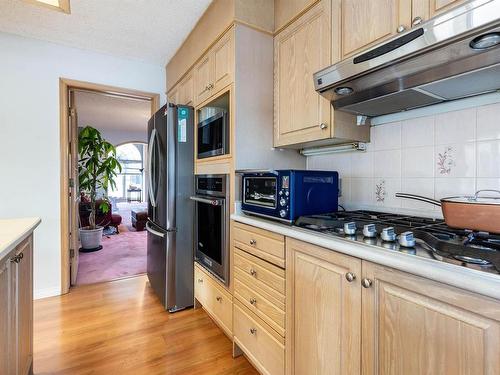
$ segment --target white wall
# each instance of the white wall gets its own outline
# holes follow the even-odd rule
[[[441,217],[441,209],[425,203],[396,198],[394,194],[399,191],[416,194],[438,199],[448,196],[472,194],[481,189],[500,189],[500,103],[477,105],[467,108],[470,101],[453,102],[452,111],[442,112],[441,108],[451,108],[442,105],[415,111],[418,117],[411,118],[411,112],[404,114],[407,118],[371,127],[371,142],[368,147],[368,151],[363,153],[345,153],[308,157],[308,168],[317,169],[338,170],[342,179],[342,197],[339,201],[350,209],[363,208],[404,213],[410,212],[425,216]],[[500,94],[492,94],[486,98],[500,101]]]
[[[100,130],[102,135],[107,141],[116,146],[126,143],[133,142],[146,143],[148,142],[147,133],[147,128],[142,131],[125,131],[106,129]]]
[[[0,218],[39,216],[43,222],[35,232],[34,279],[35,296],[42,297],[60,293],[61,284],[60,245],[60,199],[59,84],[60,77],[158,93],[163,93],[165,76],[163,67],[57,45],[37,40],[0,33]],[[166,100],[162,94],[162,104]]]

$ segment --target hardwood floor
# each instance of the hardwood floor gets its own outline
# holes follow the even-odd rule
[[[172,314],[165,312],[151,290],[145,275],[106,283],[76,287],[67,295],[35,301],[34,312],[34,374],[108,375],[173,374],[233,374],[237,375],[258,374],[244,357],[232,358],[232,343],[212,321],[202,309],[192,309]]]

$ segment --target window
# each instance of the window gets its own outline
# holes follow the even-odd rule
[[[122,171],[117,176],[115,180],[116,184],[116,189],[109,188],[108,195],[118,201],[137,201],[141,202],[145,200],[145,180],[144,175],[145,167],[145,156],[147,145],[140,143],[127,143],[116,148],[117,153],[117,157],[122,167]]]
[[[25,0],[25,1],[38,5],[43,6],[48,8],[70,14],[70,0]]]

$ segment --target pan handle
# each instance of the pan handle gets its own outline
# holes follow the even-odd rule
[[[476,201],[478,197],[479,199],[479,194],[485,192],[492,192],[500,194],[500,192],[499,190],[489,189],[482,189],[477,191],[474,196],[474,198]],[[500,197],[489,197],[487,198],[494,199],[500,199]]]
[[[437,200],[430,198],[418,195],[411,194],[405,193],[396,193],[395,196],[399,198],[403,198],[415,200],[424,202],[435,205],[441,207],[441,202]]]

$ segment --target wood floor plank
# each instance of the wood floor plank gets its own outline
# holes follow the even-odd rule
[[[180,374],[201,375],[253,375],[258,373],[244,357],[232,358],[232,343],[213,322],[202,309],[195,310],[191,309],[173,314],[166,313],[150,288],[146,276],[142,276],[105,283],[76,287],[67,295],[34,301],[34,372],[38,375],[143,375],[176,375]]]

